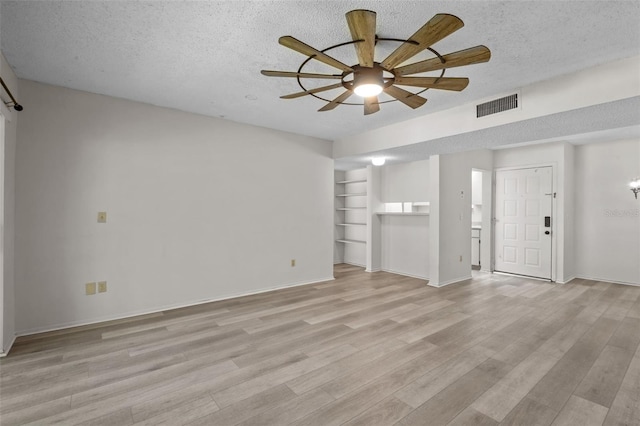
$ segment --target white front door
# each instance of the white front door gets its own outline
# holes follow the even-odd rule
[[[551,242],[552,222],[552,167],[539,167],[496,172],[496,220],[495,229],[496,237],[495,270],[498,271],[547,279],[551,279],[551,271],[552,247]]]

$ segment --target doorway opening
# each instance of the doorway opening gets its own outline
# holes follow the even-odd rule
[[[492,214],[492,172],[488,170],[476,169],[471,169],[471,221],[470,225],[471,229],[471,271],[481,270],[485,272],[492,272],[492,224],[491,220]]]

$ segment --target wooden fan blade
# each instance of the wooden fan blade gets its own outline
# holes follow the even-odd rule
[[[375,42],[376,22],[376,13],[368,10],[353,10],[346,14],[347,21],[353,40],[362,40],[354,44],[360,66],[367,67],[373,67],[374,61]]]
[[[343,102],[350,97],[353,93],[351,90],[347,90],[320,109],[318,111],[322,112],[331,110],[337,107],[339,104]]]
[[[399,101],[412,108],[415,109],[421,106],[428,100],[412,93],[391,85],[383,90],[384,92],[393,97]]]
[[[342,70],[343,71],[353,71],[352,68],[330,56],[329,56],[310,46],[290,36],[284,36],[279,38],[279,43],[284,46],[331,66]]]
[[[295,93],[283,96],[280,97],[283,99],[291,99],[300,97],[315,93],[317,93],[337,88],[339,88],[343,87],[342,83],[337,83],[335,84],[316,88],[305,91]]]
[[[327,79],[342,79],[342,75],[323,74],[309,73],[303,73],[280,71],[262,70],[261,74],[272,77],[300,77],[304,78]]]
[[[469,82],[469,78],[450,78],[444,77],[440,78],[436,77],[405,77],[399,76],[395,78],[394,84],[443,90],[461,91],[465,89]]]
[[[389,70],[446,37],[464,26],[464,23],[457,16],[446,14],[437,14],[408,39],[419,44],[414,44],[406,42],[401,45],[382,62],[382,66]]]
[[[379,101],[377,96],[372,96],[370,97],[364,98],[364,115],[367,115],[375,113],[379,111],[380,109]]]
[[[419,73],[468,65],[490,61],[491,53],[487,47],[481,45],[442,56],[444,61],[444,63],[437,57],[428,59],[420,62],[397,68],[393,71],[399,76]]]

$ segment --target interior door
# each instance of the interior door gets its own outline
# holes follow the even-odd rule
[[[496,194],[495,241],[496,245],[495,270],[498,271],[547,279],[551,279],[552,241],[551,237],[553,221],[552,214],[552,167],[539,167],[496,172]]]

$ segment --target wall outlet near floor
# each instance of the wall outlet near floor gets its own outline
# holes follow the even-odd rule
[[[101,281],[103,282],[98,282],[98,292],[101,293],[107,292],[107,282],[105,281]]]
[[[98,212],[97,218],[97,222],[100,223],[106,223],[107,221],[107,213],[105,212]]]
[[[95,282],[85,283],[85,291],[86,295],[95,295],[96,293],[96,284]]]
[[[291,259],[291,267],[295,267],[296,265],[296,261],[295,259]]]

